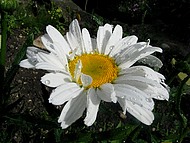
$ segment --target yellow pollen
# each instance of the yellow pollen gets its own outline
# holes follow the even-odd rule
[[[106,83],[110,83],[115,79],[117,78],[118,72],[118,68],[113,59],[108,56],[107,56],[100,54],[97,53],[93,54],[84,54],[80,56],[76,56],[73,60],[69,61],[69,69],[72,76],[74,79],[74,73],[76,66],[77,62],[80,60],[82,63],[82,68],[81,72],[84,74],[91,76],[91,77],[93,80],[91,84],[90,86],[89,84],[89,88],[92,87],[96,88]],[[79,84],[81,84],[81,81],[79,81]]]

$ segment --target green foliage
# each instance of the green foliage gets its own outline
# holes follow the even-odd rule
[[[0,11],[12,12],[16,9],[18,5],[18,1],[16,0],[0,0],[0,8],[1,10]]]
[[[136,17],[140,17],[138,16],[142,17],[143,13],[145,13],[149,8],[149,1],[147,0],[134,0],[136,1],[132,0],[127,0],[129,1],[121,1],[118,7],[118,10],[121,12],[126,13],[126,14],[131,16],[132,18]]]
[[[92,18],[98,25],[103,25],[103,18],[98,15],[94,14],[93,13]]]
[[[28,31],[34,30],[32,31],[36,33],[34,34],[39,34],[42,28],[43,30],[46,25],[47,27],[47,21],[48,23],[49,24],[56,25],[60,31],[64,30],[64,25],[63,21],[64,21],[62,9],[59,7],[54,5],[53,3],[47,5],[51,5],[49,9],[47,9],[45,5],[37,5],[39,4],[34,5],[32,1],[27,3],[21,7],[18,7],[16,11],[15,11],[13,15],[9,15],[8,20],[9,18],[9,22],[8,29],[11,33],[12,29],[14,29],[18,28],[23,27],[23,28],[27,34]]]

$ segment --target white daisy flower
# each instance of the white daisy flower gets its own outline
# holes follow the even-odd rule
[[[116,25],[114,29],[112,25],[108,24],[99,27],[96,39],[91,38],[87,28],[80,29],[79,24],[77,20],[73,20],[69,27],[69,31],[64,38],[59,31],[49,24],[46,28],[47,33],[40,38],[46,50],[44,50],[34,47],[27,47],[27,59],[20,62],[20,67],[40,69],[49,71],[41,78],[41,82],[47,86],[55,88],[52,92],[49,98],[49,102],[55,105],[61,105],[65,104],[59,117],[58,121],[63,129],[69,126],[82,116],[86,108],[86,115],[84,122],[87,126],[91,126],[95,122],[101,101],[119,103],[123,110],[124,115],[127,111],[128,112],[144,124],[149,125],[153,122],[154,118],[152,111],[154,107],[154,103],[153,99],[164,100],[169,100],[169,95],[167,86],[164,82],[165,79],[163,75],[146,66],[141,65],[135,66],[132,65],[138,61],[149,62],[146,64],[154,64],[159,67],[163,65],[157,57],[150,55],[156,52],[162,52],[162,49],[158,47],[153,47],[149,45],[150,41],[146,42],[137,42],[138,38],[135,36],[129,36],[122,38],[122,28],[120,25]]]

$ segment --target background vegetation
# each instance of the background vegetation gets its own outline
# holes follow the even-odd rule
[[[6,19],[8,23],[7,27],[6,62],[1,68],[0,109],[0,143],[43,143],[50,142],[54,143],[71,142],[83,142],[118,143],[122,142],[137,143],[172,143],[179,142],[186,143],[190,142],[190,59],[190,24],[188,20],[190,16],[190,4],[189,0],[114,0],[74,0],[75,4],[72,0],[56,1],[53,2],[46,0],[39,1],[35,0],[21,0],[15,10],[7,13]],[[155,101],[155,107],[154,111],[155,119],[154,123],[150,126],[143,125],[129,114],[123,117],[119,105],[103,103],[101,104],[97,119],[94,125],[90,127],[86,127],[83,123],[84,116],[67,129],[62,130],[57,122],[58,117],[62,107],[58,107],[48,103],[48,98],[51,91],[52,90],[40,84],[40,78],[44,73],[44,71],[23,69],[19,68],[18,63],[25,57],[26,47],[32,45],[32,41],[40,35],[44,34],[46,25],[50,24],[56,27],[63,35],[68,29],[69,24],[75,17],[79,20],[81,27],[85,27],[90,30],[91,35],[96,37],[96,32],[99,25],[109,23],[114,25],[119,24],[123,26],[125,36],[134,34],[139,37],[139,42],[151,38],[151,45],[163,47],[164,53],[155,55],[161,59],[164,65],[159,71],[166,76],[166,82],[171,88],[169,101]],[[4,12],[1,7],[1,25],[0,29],[2,38],[3,35],[3,16]]]

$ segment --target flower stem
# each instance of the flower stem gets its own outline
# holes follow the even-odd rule
[[[0,57],[0,65],[4,67],[5,65],[6,53],[6,49],[7,43],[6,45],[7,39],[7,19],[8,15],[7,12],[2,11],[2,16],[1,14],[2,18],[1,26],[2,32],[1,46]]]
[[[7,12],[1,11],[1,27],[2,31],[1,40],[0,58],[0,80],[1,78],[0,83],[0,102],[2,105],[3,101],[3,97],[2,95],[4,94],[3,90],[5,71],[5,67],[6,51],[6,47],[7,43],[6,45],[7,39],[7,16],[8,16]]]
[[[185,116],[181,111],[181,106],[180,108],[181,102],[181,100],[183,89],[186,83],[190,77],[190,75],[188,75],[181,83],[179,87],[177,92],[177,96],[176,99],[177,97],[176,103],[177,107],[176,105],[177,112],[181,122],[180,134],[179,139],[180,139],[179,143],[180,143],[182,142],[184,137],[186,136],[187,132],[186,133],[187,125],[187,121],[188,121],[186,117]]]

